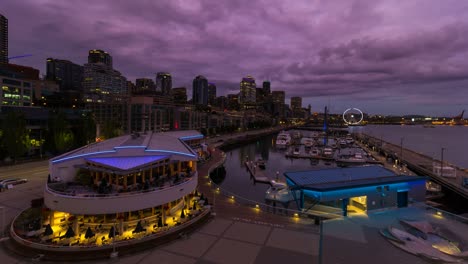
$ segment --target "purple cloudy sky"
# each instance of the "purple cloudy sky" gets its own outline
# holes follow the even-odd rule
[[[3,0],[0,10],[9,20],[10,56],[31,53],[34,57],[19,59],[11,62],[39,68],[44,74],[46,57],[51,57],[70,60],[81,65],[87,61],[87,50],[97,48],[107,50],[114,57],[114,67],[132,81],[139,77],[153,77],[155,72],[166,71],[172,73],[174,86],[186,86],[191,94],[191,80],[200,73],[218,85],[218,95],[238,92],[240,79],[249,73],[256,78],[258,87],[265,78],[272,81],[272,90],[286,90],[287,97],[302,96],[304,106],[310,103],[314,112],[329,104],[334,113],[356,106],[366,112],[390,114],[417,113],[433,115],[454,115],[468,107],[468,1],[460,0],[370,1],[286,0],[213,0],[207,1],[185,0],[107,1]]]

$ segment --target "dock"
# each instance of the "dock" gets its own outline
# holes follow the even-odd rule
[[[251,177],[257,182],[265,183],[270,184],[271,182],[270,178],[266,176],[263,170],[261,170],[257,165],[256,167],[256,162],[252,161],[246,161],[245,163],[246,167],[249,172]]]
[[[442,162],[432,159],[434,158],[428,156],[402,147],[365,134],[362,134],[356,138],[371,148],[377,148],[378,152],[379,152],[387,157],[400,160],[402,164],[406,164],[408,169],[409,169],[420,175],[429,177],[433,181],[465,198],[468,199],[468,188],[463,186],[463,179],[468,178],[468,174],[466,170],[453,166],[456,171],[456,177],[444,177],[434,173],[433,170],[433,163],[435,162],[440,164]]]

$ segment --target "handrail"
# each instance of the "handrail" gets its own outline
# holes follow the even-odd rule
[[[10,227],[10,234],[14,240],[26,246],[32,247],[38,249],[48,250],[55,251],[65,251],[63,250],[72,251],[95,250],[99,250],[108,249],[114,247],[114,246],[119,247],[128,245],[137,244],[163,236],[168,234],[175,233],[180,230],[187,227],[192,224],[198,221],[208,214],[210,210],[206,207],[200,214],[189,220],[177,226],[160,231],[153,234],[149,234],[140,238],[134,238],[130,240],[123,240],[103,245],[75,245],[71,246],[57,245],[41,243],[34,242],[23,238],[16,233],[14,228],[14,224],[17,220],[17,218],[24,212],[21,212],[14,218]]]
[[[58,191],[51,188],[50,189],[47,183],[46,184],[46,191],[53,194],[65,197],[69,197],[88,198],[113,198],[121,196],[126,196],[144,193],[154,192],[171,189],[175,187],[179,187],[193,180],[198,173],[194,172],[191,176],[192,177],[186,177],[180,181],[176,184],[169,186],[164,187],[152,188],[145,190],[141,190],[129,192],[116,193],[108,194],[75,194],[75,195],[65,192]]]

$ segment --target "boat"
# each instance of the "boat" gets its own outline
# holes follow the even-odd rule
[[[289,189],[286,183],[280,182],[278,182],[274,180],[270,181],[271,187],[266,191],[265,200],[274,201],[276,201],[286,203],[292,200],[294,200],[294,198]]]
[[[265,168],[266,170],[266,161],[262,159],[257,159],[256,164],[259,168],[264,170]]]
[[[290,134],[284,131],[282,131],[282,132],[278,134],[276,141],[276,146],[279,147],[285,147],[291,144],[291,138]]]
[[[333,149],[328,147],[325,147],[323,150],[323,156],[327,157],[331,157],[333,154]]]
[[[366,160],[359,151],[353,154],[355,155],[350,156],[344,155],[340,156],[336,161],[339,165],[353,165],[362,164],[366,163]]]
[[[305,145],[305,147],[312,147],[314,144],[314,140],[313,138],[305,137],[301,139],[301,144]]]
[[[354,139],[351,137],[346,137],[345,142],[346,140],[346,144],[353,144],[354,143]]]
[[[412,254],[421,256],[429,260],[434,261],[440,261],[446,263],[455,263],[459,262],[459,259],[445,253],[432,246],[429,242],[421,238],[399,229],[392,227],[387,228],[388,232],[387,236],[389,242],[398,247]]]
[[[341,139],[340,141],[339,139],[339,143],[340,147],[344,148],[345,147],[347,146],[347,143],[345,139]]]
[[[297,147],[295,147],[293,153],[293,155],[300,155],[300,149]]]
[[[440,185],[431,181],[426,181],[426,190],[427,192],[436,193],[440,193],[442,189]]]
[[[320,150],[317,148],[312,148],[310,151],[311,158],[312,157],[319,157],[320,155]]]

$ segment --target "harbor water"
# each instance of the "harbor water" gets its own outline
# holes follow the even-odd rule
[[[366,126],[349,128],[350,133],[364,133],[369,135],[397,145],[403,143],[403,147],[428,156],[437,160],[441,160],[442,148],[444,148],[444,160],[461,168],[468,168],[468,160],[467,156],[468,148],[468,127],[462,126],[443,126],[425,127],[421,125],[407,125],[403,126],[395,125],[368,125]]]

